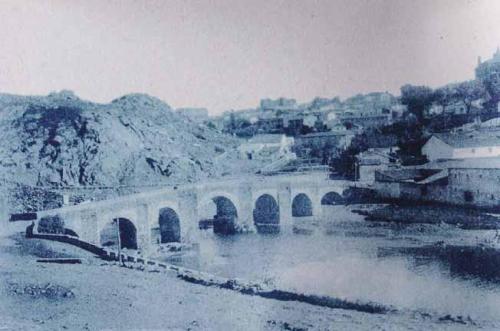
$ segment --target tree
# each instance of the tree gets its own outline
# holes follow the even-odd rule
[[[450,86],[446,86],[438,88],[434,92],[434,98],[433,96],[434,102],[443,107],[443,114],[446,107],[446,106],[450,104],[454,97],[454,93],[453,89],[450,88]]]
[[[482,83],[476,80],[472,80],[470,81],[466,81],[459,84],[455,86],[454,91],[454,96],[459,100],[463,102],[466,108],[466,112],[470,113],[472,102],[478,99],[486,96],[486,90]]]
[[[407,105],[408,111],[416,116],[419,122],[423,122],[425,111],[429,109],[434,99],[434,94],[432,88],[425,86],[421,86],[405,85],[401,87],[401,100],[402,104]]]

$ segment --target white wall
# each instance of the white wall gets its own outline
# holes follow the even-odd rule
[[[494,146],[490,147],[484,147],[468,148],[464,148],[454,149],[453,152],[453,158],[473,158],[492,157],[496,157],[500,156],[500,146]]]
[[[427,156],[428,161],[433,161],[439,159],[445,159],[453,157],[453,148],[445,143],[439,139],[433,136],[427,142],[422,148],[422,154]]]

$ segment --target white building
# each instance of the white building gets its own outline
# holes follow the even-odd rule
[[[305,116],[304,116],[303,120],[303,124],[306,126],[310,127],[314,127],[315,124],[318,119],[318,117],[312,114],[310,114]]]
[[[438,134],[434,134],[425,144],[422,148],[422,154],[427,156],[428,161],[444,159],[460,159],[475,158],[496,157],[500,157],[500,130],[485,130],[481,131],[476,131],[456,133]]]
[[[294,143],[294,138],[285,136],[284,134],[261,134],[253,137],[246,142],[240,145],[238,149],[242,158],[251,159],[276,159],[288,154],[292,154],[291,149]]]

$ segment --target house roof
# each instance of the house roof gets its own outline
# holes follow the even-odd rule
[[[434,136],[449,145],[456,148],[486,147],[491,146],[500,146],[500,129],[495,131],[475,131],[459,133],[435,133]]]
[[[310,138],[325,137],[338,136],[355,135],[356,132],[354,132],[350,130],[332,130],[328,131],[312,133],[309,133],[304,135],[300,135],[299,138],[306,138],[304,139]]]
[[[272,146],[274,147],[264,147],[264,148],[260,150],[259,154],[270,154],[268,155],[279,153],[280,149],[280,147],[276,146]]]
[[[280,143],[283,135],[281,134],[260,134],[255,136],[248,140],[248,143],[260,143],[264,144],[275,143]]]
[[[495,118],[485,121],[480,124],[482,128],[483,127],[500,127],[500,117],[496,117],[498,118]]]
[[[434,183],[438,181],[448,177],[448,172],[445,170],[441,170],[441,171],[428,177],[424,179],[419,182],[421,184],[429,184]]]
[[[414,168],[429,169],[439,169],[462,168],[478,168],[489,169],[493,168],[500,169],[500,157],[485,157],[483,158],[478,158],[456,159],[437,160],[418,166],[414,166]]]

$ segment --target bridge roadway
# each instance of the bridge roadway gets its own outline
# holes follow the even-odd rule
[[[236,228],[256,229],[256,225],[269,223],[280,228],[280,231],[287,231],[292,228],[295,221],[302,221],[321,217],[323,212],[322,205],[335,203],[354,182],[329,180],[325,173],[315,174],[268,176],[252,176],[239,178],[211,180],[139,193],[121,197],[42,211],[38,213],[34,232],[42,233],[56,219],[62,220],[65,228],[74,232],[83,240],[98,245],[105,245],[118,240],[116,224],[113,220],[120,219],[120,237],[123,247],[138,249],[147,252],[154,244],[172,242],[193,242],[200,232],[199,221],[206,218],[230,219]]]

